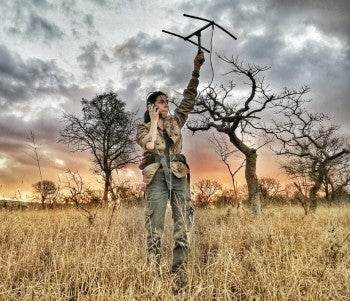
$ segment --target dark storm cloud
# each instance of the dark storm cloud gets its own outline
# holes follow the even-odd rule
[[[327,1],[325,0],[309,0],[301,1],[301,0],[290,2],[285,0],[281,1],[272,0],[270,6],[273,11],[283,19],[290,20],[290,23],[303,23],[306,25],[312,25],[329,37],[336,37],[345,43],[346,45],[344,52],[347,57],[348,64],[350,61],[350,1],[344,0]]]
[[[64,14],[69,14],[73,15],[78,13],[78,10],[76,8],[76,0],[65,0],[60,3],[60,7]]]
[[[76,155],[71,153],[67,146],[58,142],[60,136],[59,131],[63,128],[64,124],[62,118],[62,110],[52,107],[47,108],[38,108],[35,113],[33,118],[29,121],[24,120],[23,118],[9,112],[6,114],[1,114],[0,123],[0,157],[5,159],[4,164],[9,168],[4,168],[0,169],[0,177],[3,183],[7,183],[6,190],[17,188],[12,185],[17,185],[21,178],[24,186],[20,189],[30,189],[31,184],[39,175],[37,172],[37,165],[34,152],[30,138],[31,130],[35,136],[35,142],[38,148],[38,154],[44,177],[52,177],[55,181],[57,178],[57,174],[64,172],[68,168],[81,171],[89,170],[91,155],[87,152]],[[69,111],[72,111],[72,105],[69,105]]]
[[[122,74],[125,81],[131,81],[136,79],[141,80],[144,84],[145,82],[159,85],[156,87],[160,89],[159,84],[163,86],[170,86],[172,90],[177,88],[182,85],[189,79],[184,77],[184,72],[190,74],[193,62],[192,55],[194,56],[196,52],[196,48],[188,45],[180,40],[178,41],[164,35],[160,36],[151,36],[141,32],[120,44],[114,47],[114,57],[122,63]],[[156,88],[154,86],[149,89]]]
[[[6,2],[1,4],[0,9],[1,14],[2,18],[2,25],[6,32],[12,36],[17,35],[15,36],[21,35],[25,32],[27,25],[30,13],[31,13],[32,9],[28,8],[24,2],[23,6],[22,3],[17,5],[13,2]]]
[[[342,107],[344,113],[350,111],[350,103],[347,94],[349,93],[350,49],[349,41],[350,29],[350,1],[344,0],[329,1],[323,0],[299,0],[295,1],[279,0],[273,0],[261,2],[255,1],[239,1],[219,0],[214,2],[210,1],[193,1],[186,3],[183,7],[190,14],[197,15],[199,6],[203,9],[200,15],[205,18],[213,19],[219,24],[238,32],[238,39],[232,49],[237,54],[245,61],[271,67],[267,73],[272,85],[279,88],[285,86],[297,88],[304,84],[310,85],[312,94],[318,109],[326,105],[330,114],[340,113],[336,106]],[[311,36],[305,41],[300,40],[302,36],[307,34],[311,27],[320,38],[315,39]],[[220,41],[219,53],[225,53],[229,49],[226,39]],[[289,38],[294,38],[296,42],[300,42],[300,46],[296,47]],[[332,101],[333,105],[329,105],[329,100],[335,98],[336,102]],[[343,116],[342,123],[346,120]]]
[[[45,0],[32,0],[30,1],[34,6],[39,7],[37,6],[43,7],[47,7],[51,5]]]
[[[92,14],[86,14],[84,17],[84,22],[88,27],[93,28],[94,28],[94,18]]]
[[[328,114],[334,122],[342,125],[342,129],[346,131],[350,128],[348,117],[350,111],[349,90],[350,82],[349,78],[350,64],[349,26],[350,22],[349,1],[266,1],[262,2],[254,1],[237,1],[219,0],[214,2],[210,1],[194,1],[188,2],[182,6],[184,12],[213,20],[234,34],[238,35],[238,40],[234,41],[218,29],[214,30],[214,51],[229,57],[239,55],[244,62],[272,67],[264,75],[271,88],[278,93],[285,86],[297,89],[306,84],[310,86],[312,92],[306,97],[313,99],[311,106],[312,110]],[[131,61],[139,59],[145,49],[155,41],[150,37],[136,41],[141,34],[119,46],[117,53],[133,67],[125,69],[125,77],[130,76],[133,71],[139,72],[144,70]],[[171,31],[176,32],[189,33],[206,23],[188,18],[183,18],[184,25],[181,29],[174,27]],[[214,58],[215,80],[220,81],[219,75],[225,72],[230,67]],[[179,68],[169,68],[173,72],[180,74],[171,74],[172,82],[180,82],[185,73]],[[205,82],[209,72],[208,67],[209,61],[207,55],[207,61],[201,73],[201,83]],[[175,61],[170,55],[159,60],[160,64],[166,63],[173,66]],[[148,66],[148,70],[144,75],[150,75],[152,67]],[[148,51],[146,57],[158,55]],[[309,29],[314,30],[316,36],[312,36]],[[170,44],[182,41],[169,40]],[[202,37],[208,36],[208,32],[203,32]],[[189,57],[188,54],[179,57]],[[202,45],[209,45],[208,41]]]
[[[107,1],[105,0],[89,0],[92,2],[101,6],[103,6],[107,4]]]
[[[326,0],[297,0],[293,1],[287,0],[274,0],[262,1],[248,0],[244,1],[238,0],[233,0],[201,1],[195,0],[181,5],[181,8],[188,13],[216,20],[220,25],[219,21],[233,25],[242,26],[242,29],[249,28],[257,24],[270,23],[272,28],[279,24],[281,25],[296,22],[293,24],[303,23],[307,24],[312,23],[327,33],[350,37],[350,2],[347,0],[336,0],[332,1]],[[197,12],[200,6],[201,12]]]
[[[255,24],[260,23],[263,19],[267,19],[268,17],[264,11],[265,1],[245,0],[246,1],[236,0],[218,0],[214,2],[209,0],[199,0],[188,2],[180,6],[187,14],[202,17],[206,19],[213,20],[233,33],[241,32],[247,29],[255,26]],[[194,25],[199,28],[207,23],[190,18],[184,18],[182,22],[187,22]]]
[[[58,128],[54,130],[50,129],[48,134],[45,130],[46,125],[52,127],[55,122],[47,120],[50,117],[41,118],[41,121],[29,125],[18,118],[13,116],[6,121],[16,127],[16,131],[12,131],[16,136],[5,133],[0,142],[0,158],[6,159],[3,163],[8,167],[0,169],[0,178],[6,185],[6,190],[19,189],[18,184],[22,182],[20,189],[31,190],[31,184],[40,179],[34,151],[30,138],[30,129],[34,134],[40,163],[44,177],[57,181],[57,175],[64,172],[69,168],[73,170],[89,170],[90,160],[91,156],[87,153],[72,154],[66,145],[56,143],[59,136]],[[4,128],[3,127],[3,122],[0,120],[0,129]],[[62,160],[63,164],[56,160]],[[4,131],[0,130],[2,136]],[[18,126],[15,125],[18,121]]]
[[[213,19],[232,32],[239,31],[238,40],[234,41],[217,29],[214,34],[214,43],[215,51],[230,56],[239,54],[243,60],[263,66],[272,66],[270,74],[275,74],[273,79],[282,86],[312,84],[312,88],[318,89],[317,82],[322,81],[321,77],[326,73],[332,77],[339,73],[341,77],[347,78],[346,74],[349,70],[349,63],[340,56],[350,47],[348,45],[339,50],[333,48],[331,44],[325,44],[323,40],[308,40],[296,50],[287,37],[292,35],[294,29],[299,36],[307,33],[307,26],[314,22],[317,30],[321,30],[334,22],[328,20],[321,24],[323,17],[322,11],[332,10],[331,4],[313,12],[311,4],[317,4],[313,1],[305,1],[304,5],[300,2],[301,6],[290,4],[296,12],[288,10],[287,1],[276,2],[236,1],[219,0],[214,3],[210,1],[194,1],[186,3],[181,7],[192,15],[200,6],[203,10],[202,16],[209,19]],[[139,75],[146,76],[151,76],[156,80],[155,74],[164,75],[165,71],[172,79],[181,79],[181,74],[175,74],[182,68],[173,68],[173,64],[178,62],[177,58],[184,57],[176,48],[180,42],[157,37],[150,37],[142,32],[121,44],[115,47],[115,56],[123,62],[125,78]],[[342,1],[335,1],[336,8],[330,15],[341,19],[345,28],[348,21],[345,21],[349,5]],[[153,63],[145,70],[138,61],[143,61],[147,58]],[[205,23],[185,17],[184,21],[194,24],[198,27]],[[178,31],[183,32],[189,32],[189,27]],[[169,52],[177,53],[177,57],[173,58]],[[217,70],[221,70],[222,66],[215,65]],[[339,34],[340,42],[343,36]],[[164,45],[173,45],[168,48]],[[333,38],[333,34],[328,37]],[[171,68],[166,68],[167,64]],[[176,32],[176,28],[172,31]]]
[[[111,0],[88,0],[91,2],[97,5],[98,7],[112,9],[120,10],[121,7],[129,6],[132,7],[135,5],[135,0],[117,0],[119,1]],[[144,5],[142,2],[141,5]]]
[[[214,3],[210,1],[193,1],[182,6],[191,12],[195,11],[199,6],[203,7],[203,12],[201,16],[210,19],[214,19],[216,22],[233,30],[239,32],[237,44],[244,55],[251,59],[264,61],[268,64],[275,58],[286,55],[282,53],[289,44],[284,38],[286,35],[291,34],[297,30],[301,33],[305,33],[307,26],[313,25],[317,30],[331,38],[336,37],[346,45],[343,50],[349,54],[350,49],[349,45],[350,27],[350,1],[344,0],[329,1],[323,0],[300,0],[296,1],[278,0],[273,0],[261,2],[255,1],[239,1],[219,0]],[[253,33],[259,30],[263,30],[262,34],[258,36]],[[314,54],[310,52],[308,57]]]
[[[36,97],[45,96],[47,97],[57,95],[68,97],[79,94],[80,87],[74,84],[74,77],[57,66],[54,60],[46,61],[38,59],[29,59],[24,61],[18,54],[10,52],[6,46],[0,44],[0,106],[3,111],[7,110],[19,103],[23,104]]]
[[[132,111],[133,112],[139,111],[139,115],[143,114],[143,110],[146,106],[142,99],[139,95],[143,93],[140,91],[141,85],[139,80],[133,79],[135,80],[130,80],[127,85],[124,89],[120,89],[117,91],[122,101],[124,101],[127,105],[128,110]],[[142,104],[144,104],[145,105],[143,108]]]
[[[47,41],[51,41],[52,40],[61,38],[64,34],[63,32],[55,23],[40,16],[35,14],[31,14],[30,17],[27,29],[26,30],[26,34],[31,36],[34,37],[40,37]]]
[[[80,65],[82,69],[86,72],[85,75],[90,78],[94,78],[94,74],[96,70],[97,66],[97,62],[98,60],[97,56],[100,49],[96,42],[94,42],[79,48],[82,50],[82,54],[77,57],[77,61]]]
[[[139,110],[139,116],[142,117],[145,106],[145,100],[148,93],[157,90],[161,90],[170,95],[176,91],[183,89],[187,83],[191,76],[193,58],[196,52],[196,48],[180,40],[174,39],[164,34],[160,36],[152,36],[141,32],[120,44],[114,47],[114,56],[121,64],[122,68],[120,70],[125,89],[118,91],[123,99],[130,103],[129,108],[133,111]]]
[[[31,111],[31,103],[38,99],[51,100],[54,105],[59,101],[61,109],[68,112],[79,112],[81,108],[80,101],[83,98],[90,98],[96,94],[96,87],[92,85],[79,85],[72,74],[57,66],[56,62],[52,60],[47,61],[38,59],[31,59],[23,60],[17,53],[10,53],[6,46],[0,44],[0,116],[9,113],[13,109],[18,109]],[[45,111],[35,113],[37,117],[42,115],[45,117]]]
[[[63,127],[62,116],[62,110],[55,108],[48,108],[42,109],[43,108],[35,110],[35,116],[29,121],[23,120],[23,117],[20,117],[13,114],[2,115],[0,119],[0,135],[4,141],[9,141],[13,139],[24,142],[28,140],[29,135],[31,130],[37,137],[40,137],[40,140],[46,144],[55,144],[59,137],[59,130]],[[3,150],[3,143],[1,143],[0,150]]]
[[[115,57],[124,62],[128,63],[138,61],[148,54],[153,54],[157,51],[161,57],[164,53],[164,44],[160,43],[158,39],[152,39],[147,33],[141,32],[127,40],[123,43],[114,47],[114,53]]]
[[[52,164],[51,162],[57,155],[52,158],[51,153],[58,153],[60,149],[65,148],[57,143],[59,132],[59,112],[52,109],[47,109],[37,112],[36,120],[29,122],[24,121],[22,117],[9,114],[0,118],[0,134],[1,138],[0,145],[0,156],[5,155],[6,163],[10,168],[0,170],[2,180],[6,182],[17,182],[15,181],[9,181],[13,172],[19,177],[23,176],[28,177],[28,181],[32,180],[29,175],[33,175],[33,169],[36,165],[33,148],[29,146],[32,145],[30,138],[30,132],[34,132],[35,142],[38,148],[38,153],[41,165],[46,172],[48,168]],[[7,173],[7,169],[11,169],[11,173]]]
[[[25,39],[26,40],[34,40],[39,43],[38,39],[47,43],[50,43],[54,40],[60,39],[65,35],[62,29],[56,24],[55,17],[46,19],[45,14],[51,11],[57,13],[57,7],[54,3],[50,3],[44,0],[37,0],[29,1],[15,0],[13,1],[9,1],[2,3],[0,8],[2,21],[2,25],[6,32],[10,35],[9,38],[13,38],[14,35]]]
[[[350,1],[346,0],[335,0],[331,1],[325,0],[297,0],[293,1],[281,0],[271,0],[268,9],[274,10],[283,18],[289,18],[293,15],[293,18],[303,19],[307,23],[314,24],[323,31],[328,34],[335,35],[342,37],[350,38]]]

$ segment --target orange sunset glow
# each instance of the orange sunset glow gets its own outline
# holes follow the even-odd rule
[[[76,152],[72,152],[65,146],[59,146],[60,151],[53,149],[38,139],[41,170],[44,178],[63,185],[67,182],[67,170],[77,171],[82,177],[86,186],[102,190],[103,186],[101,177],[93,173],[92,155],[87,152],[82,153]],[[202,179],[216,180],[223,184],[226,188],[231,188],[232,182],[228,170],[215,152],[213,146],[209,141],[207,136],[203,134],[191,136],[187,131],[184,136],[184,152],[187,156],[191,171],[191,183],[192,185]],[[1,198],[9,199],[30,200],[33,196],[33,190],[32,185],[40,180],[39,170],[30,143],[26,141],[23,151],[19,153],[22,159],[17,162],[12,162],[9,160],[3,160],[0,168],[2,175],[2,186],[0,192]],[[258,161],[257,171],[259,177],[274,177],[285,182],[285,177],[279,167],[276,156],[267,151],[261,151]],[[142,179],[141,172],[136,164],[130,166],[120,171],[114,178],[118,181],[128,180],[133,185],[142,183]],[[230,161],[233,169],[238,168],[241,164],[243,156],[238,154],[239,157],[232,157]],[[242,168],[235,178],[239,186],[245,185],[244,172],[244,168]]]

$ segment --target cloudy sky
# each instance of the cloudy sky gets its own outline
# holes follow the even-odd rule
[[[82,97],[88,98],[105,91],[116,91],[127,104],[129,110],[144,111],[146,94],[155,89],[161,89],[171,95],[183,90],[190,77],[196,47],[177,38],[160,32],[164,29],[186,35],[203,26],[204,22],[182,17],[183,12],[213,20],[238,37],[237,42],[218,30],[213,33],[213,51],[230,57],[239,55],[242,60],[271,68],[265,75],[266,79],[277,92],[285,86],[297,88],[305,84],[311,87],[312,109],[326,113],[336,122],[342,126],[341,131],[347,134],[350,128],[349,74],[350,66],[350,2],[346,0],[217,0],[169,1],[123,0],[0,0],[1,27],[0,32],[0,197],[14,197],[20,191],[23,198],[31,193],[31,185],[40,179],[33,151],[28,140],[32,130],[38,144],[43,177],[56,182],[58,177],[64,178],[66,169],[78,171],[92,183],[98,181],[92,174],[89,153],[71,153],[66,146],[58,143],[59,131],[63,127],[62,112],[79,114],[81,110],[80,101]],[[185,133],[185,150],[192,168],[193,179],[210,178],[228,182],[228,174],[210,146],[205,135],[192,136]],[[277,176],[281,172],[272,163],[267,150],[261,150],[261,159],[258,164],[258,176]],[[214,81],[220,82],[226,66],[213,55]],[[208,84],[212,76],[208,55],[200,78],[202,85]],[[122,171],[122,176],[136,181],[142,181],[137,167]],[[203,46],[210,47],[211,30],[207,29],[203,34]],[[208,163],[201,164],[200,159]]]

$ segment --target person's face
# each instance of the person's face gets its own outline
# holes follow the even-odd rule
[[[164,118],[168,115],[169,108],[168,104],[168,100],[166,96],[164,95],[158,95],[154,104],[159,110],[160,114],[161,117]]]

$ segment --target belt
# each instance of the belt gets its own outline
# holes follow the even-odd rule
[[[159,163],[164,160],[168,163],[173,162],[179,162],[184,163],[189,169],[189,167],[186,161],[186,157],[182,154],[172,154],[168,156],[156,154],[151,153],[153,154],[148,153],[150,154],[144,155],[144,156],[141,163],[140,163],[139,167],[141,170],[148,166],[149,165],[155,163]]]
[[[172,154],[168,156],[150,153],[149,153],[145,155],[144,155],[143,159],[139,166],[140,169],[143,169],[149,165],[153,163],[160,163],[161,169],[162,167],[164,171],[166,176],[166,182],[169,189],[170,187],[170,180],[169,178],[170,174],[169,167],[167,163],[174,162],[179,162],[184,163],[187,167],[189,171],[190,169],[186,161],[186,157],[182,154]],[[190,189],[190,172],[188,172],[187,176],[186,176],[189,189]]]

